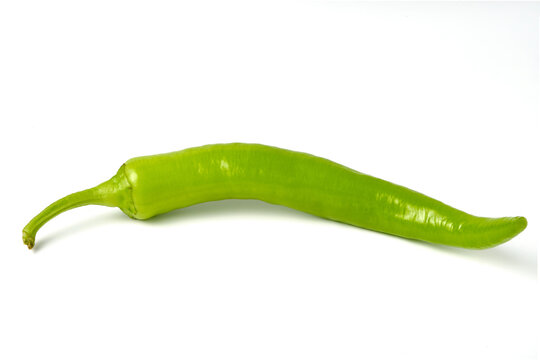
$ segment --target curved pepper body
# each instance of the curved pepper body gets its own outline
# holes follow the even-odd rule
[[[486,218],[470,215],[410,189],[364,174],[326,159],[303,153],[257,144],[232,143],[208,145],[165,154],[133,158],[127,161],[112,179],[95,188],[104,192],[100,205],[118,206],[129,216],[138,219],[145,219],[180,208],[204,202],[228,199],[254,199],[285,206],[321,217],[368,229],[412,239],[453,246],[475,249],[489,248],[505,242],[521,232],[528,225],[524,217]]]

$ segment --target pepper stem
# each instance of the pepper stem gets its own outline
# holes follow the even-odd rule
[[[87,205],[91,205],[118,206],[118,199],[117,195],[118,189],[116,176],[109,180],[95,187],[68,195],[58,200],[47,207],[31,220],[23,229],[23,242],[31,250],[35,244],[35,237],[38,230],[51,219],[64,212],[71,209]]]

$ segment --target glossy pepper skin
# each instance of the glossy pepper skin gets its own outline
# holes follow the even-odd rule
[[[285,206],[321,217],[365,228],[406,238],[471,249],[489,248],[506,242],[526,228],[527,222],[524,217],[487,218],[470,215],[410,189],[361,173],[326,159],[303,153],[257,144],[232,143],[208,145],[165,154],[133,158],[127,161],[111,179],[93,188],[69,195],[46,208],[23,229],[23,241],[29,248],[33,247],[37,230],[50,219],[62,212],[80,206],[92,204],[118,207],[127,215],[136,219],[145,219],[180,208],[204,202],[228,199],[254,199]]]

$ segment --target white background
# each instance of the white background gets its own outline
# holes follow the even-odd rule
[[[538,29],[539,3],[377,3],[329,2],[178,4],[173,1],[4,1],[0,6],[1,225],[0,230],[0,358],[5,359],[361,359],[536,359],[538,334],[537,244],[540,232],[538,157]],[[29,252],[21,241],[21,228],[46,205],[60,197],[108,179],[127,158],[171,151],[203,144],[235,141],[256,142],[312,153],[414,189],[473,214],[485,216],[527,216],[530,226],[511,242],[487,251],[469,251],[409,241],[319,219],[288,209],[252,201],[229,201],[194,206],[144,222],[129,219],[117,209],[91,206],[70,211],[49,222],[38,234],[36,248]]]

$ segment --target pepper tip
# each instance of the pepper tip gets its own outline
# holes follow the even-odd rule
[[[517,224],[518,230],[516,234],[516,235],[523,231],[528,225],[527,219],[526,218],[522,216],[519,216],[514,218],[516,224]]]

